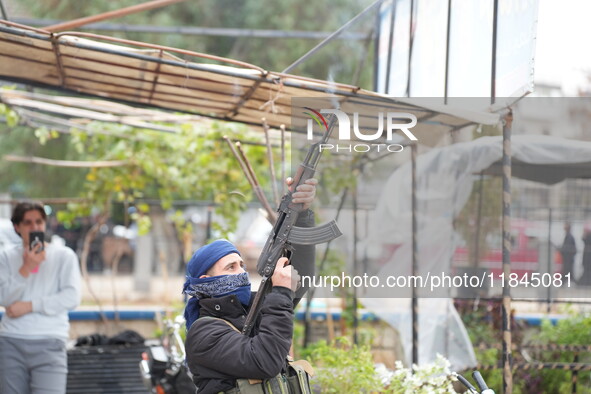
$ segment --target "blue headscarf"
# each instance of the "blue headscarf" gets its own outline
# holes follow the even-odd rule
[[[242,304],[246,306],[249,304],[251,293],[250,281],[246,272],[236,275],[223,275],[204,278],[199,277],[205,275],[208,271],[218,260],[230,254],[235,253],[240,254],[234,245],[225,239],[221,239],[213,242],[200,248],[194,253],[187,266],[186,275],[187,279],[182,292],[192,297],[188,301],[184,313],[187,329],[189,329],[194,321],[199,317],[200,306],[199,299],[207,297],[220,297],[228,295],[236,295]]]

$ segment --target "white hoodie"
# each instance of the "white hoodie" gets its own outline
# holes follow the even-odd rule
[[[0,251],[0,305],[6,307],[17,301],[32,301],[32,312],[14,319],[9,317],[4,313],[0,322],[0,336],[28,339],[58,338],[64,341],[68,340],[69,330],[68,311],[73,309],[80,304],[80,270],[77,256],[70,248],[49,244],[46,248],[46,258],[41,264],[37,273],[32,273],[26,279],[18,272],[23,262],[23,245],[10,246]]]

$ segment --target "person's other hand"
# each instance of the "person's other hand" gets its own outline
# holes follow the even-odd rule
[[[300,277],[297,271],[294,267],[290,265],[286,265],[288,262],[288,258],[283,257],[278,260],[276,265],[275,270],[272,276],[272,282],[273,286],[280,286],[289,288],[295,292],[300,282]]]
[[[11,318],[17,318],[32,312],[32,302],[28,301],[17,301],[6,308],[6,314]]]
[[[318,184],[318,180],[314,178],[309,178],[311,179],[306,180],[304,184],[298,186],[296,190],[292,195],[292,201],[295,203],[303,203],[303,209],[305,210],[310,208],[315,197],[316,191],[316,185]],[[293,182],[293,178],[289,177],[285,180],[287,185],[289,188]]]

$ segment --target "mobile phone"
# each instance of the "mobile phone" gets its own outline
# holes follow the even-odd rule
[[[38,251],[40,252],[44,250],[44,233],[42,232],[34,231],[29,233],[29,244],[30,250],[32,250],[37,247],[37,245],[41,244],[41,249]]]
[[[38,232],[34,231],[36,232],[30,232],[29,237],[29,244],[30,250],[32,250],[36,248],[40,243],[41,247],[38,252],[40,252],[44,250],[44,233],[42,232]]]
[[[29,246],[30,250],[36,249],[38,245],[41,245],[40,249],[35,253],[38,253],[44,250],[44,233],[42,232],[30,232],[29,237]],[[37,273],[39,268],[40,267],[38,267],[31,271],[31,273]]]

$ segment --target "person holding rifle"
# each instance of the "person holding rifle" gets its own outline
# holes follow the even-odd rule
[[[196,251],[187,265],[187,280],[182,291],[191,297],[187,303],[185,311],[187,334],[185,346],[188,366],[199,394],[224,393],[240,394],[257,393],[270,392],[287,392],[288,377],[283,373],[288,370],[287,359],[292,340],[293,324],[293,310],[307,289],[299,288],[299,274],[314,275],[314,245],[293,245],[294,252],[290,259],[281,256],[277,261],[271,278],[272,288],[264,299],[252,330],[246,336],[242,333],[246,319],[256,293],[251,292],[249,278],[239,252],[233,244],[226,240],[217,240]],[[313,212],[309,209],[315,197],[317,180],[311,177],[298,186],[291,196],[293,204],[303,204],[296,223],[297,227],[312,227],[314,223]],[[286,184],[291,185],[293,181],[289,177]],[[299,391],[307,392],[305,387]]]

